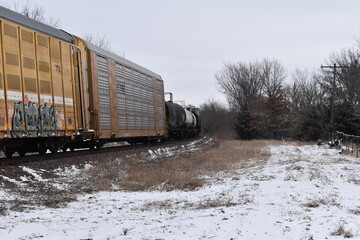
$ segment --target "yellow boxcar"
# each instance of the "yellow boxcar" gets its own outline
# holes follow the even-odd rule
[[[68,33],[33,20],[0,6],[0,25],[1,31],[0,52],[0,137],[4,150],[9,156],[17,149],[22,149],[38,147],[51,148],[46,142],[40,142],[40,146],[31,146],[31,141],[25,139],[52,137],[73,136],[78,127],[76,93],[78,87],[79,77],[77,48],[74,44],[76,40]],[[15,139],[18,141],[12,141],[8,139]],[[15,144],[16,148],[10,145]]]

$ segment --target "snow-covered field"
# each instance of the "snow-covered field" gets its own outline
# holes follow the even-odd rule
[[[336,150],[321,146],[310,145],[300,146],[289,143],[268,146],[270,155],[267,159],[261,159],[246,167],[240,164],[232,166],[232,171],[219,172],[209,176],[203,176],[207,181],[205,186],[194,191],[173,191],[127,192],[122,191],[100,192],[80,196],[77,201],[70,203],[66,208],[53,208],[37,207],[36,209],[23,212],[11,212],[4,216],[0,216],[0,239],[73,239],[77,240],[84,239],[103,240],[112,239],[265,239],[341,239],[345,237],[360,238],[360,159],[340,154]],[[34,175],[36,181],[45,181],[39,172],[23,166],[25,171]],[[5,191],[0,191],[0,199],[8,196]]]

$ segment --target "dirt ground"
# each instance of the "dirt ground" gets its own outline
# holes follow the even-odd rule
[[[165,162],[165,159],[174,159],[187,156],[193,152],[211,148],[216,146],[216,142],[209,138],[203,138],[196,140],[192,139],[167,143],[160,148],[156,146],[151,146],[138,149],[123,150],[117,149],[114,151],[99,153],[92,151],[88,154],[77,157],[73,157],[62,159],[56,159],[44,162],[31,162],[22,164],[18,166],[2,166],[0,170],[0,188],[7,194],[7,198],[0,195],[0,216],[12,211],[23,211],[41,206],[57,208],[66,206],[69,202],[75,201],[79,195],[98,191],[107,190],[113,191],[121,189],[134,190],[142,190],[157,184],[157,181],[167,181],[161,178],[141,188],[141,184],[135,183],[136,179],[130,179],[129,171],[134,175],[141,173],[133,170],[141,168],[144,172],[142,174],[148,175],[149,171],[154,172],[159,164],[159,162]],[[156,171],[150,178],[155,178],[164,175]],[[171,149],[171,155],[165,153]]]

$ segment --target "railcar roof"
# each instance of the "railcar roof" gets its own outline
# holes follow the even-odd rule
[[[0,7],[0,18],[2,18],[18,24],[32,29],[49,35],[68,42],[73,43],[74,43],[74,39],[71,35],[64,31],[50,26],[35,20],[27,17],[23,15],[8,9],[1,6]]]
[[[124,58],[117,55],[106,50],[96,46],[86,41],[86,44],[89,49],[95,52],[112,59],[118,62],[137,70],[152,77],[162,80],[161,76],[149,70],[130,61]]]

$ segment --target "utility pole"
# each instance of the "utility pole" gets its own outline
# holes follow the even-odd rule
[[[333,76],[331,89],[330,104],[330,138],[331,142],[333,142],[334,124],[334,101],[335,93],[336,81],[336,77],[337,69],[349,68],[347,67],[349,66],[339,66],[335,63],[332,65],[327,65],[329,66],[323,65],[321,65],[321,68],[324,69],[331,69],[333,72]]]

